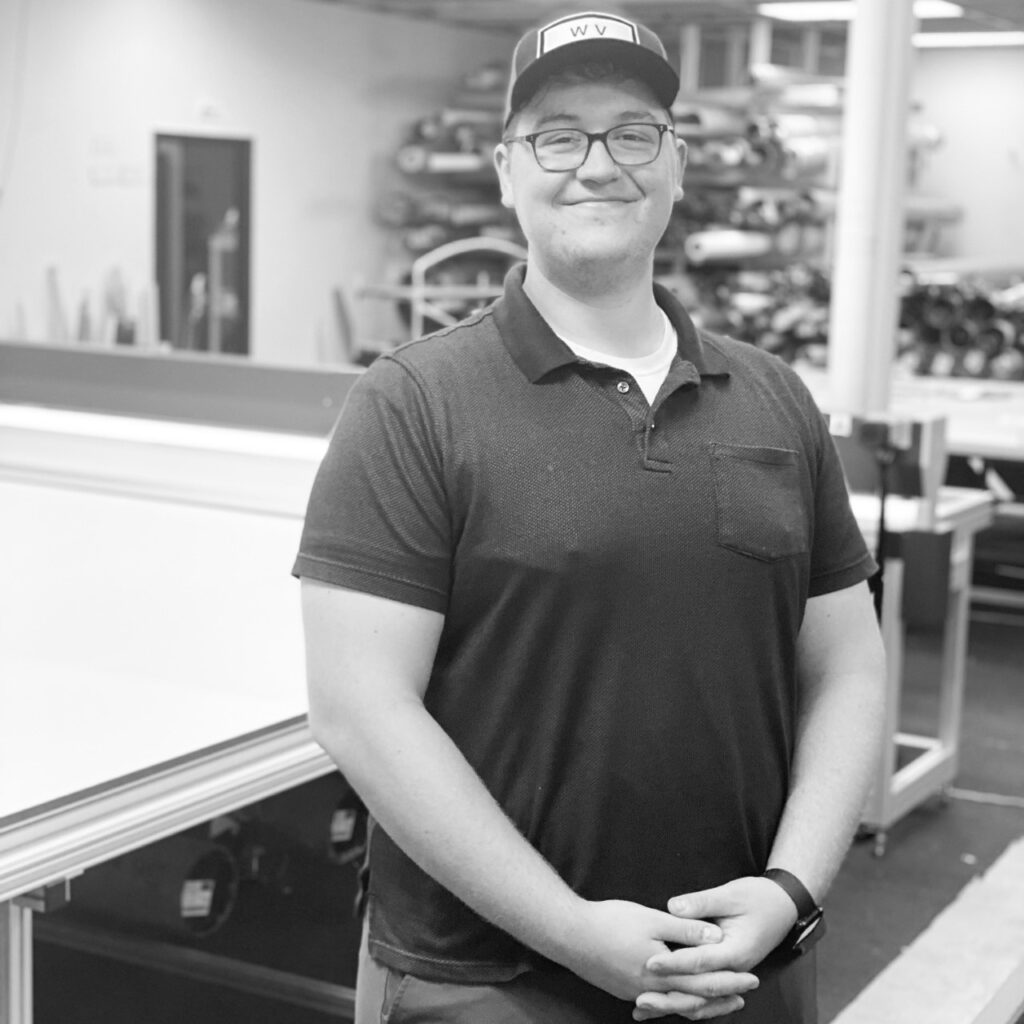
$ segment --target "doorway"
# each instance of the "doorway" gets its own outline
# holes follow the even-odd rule
[[[162,338],[176,350],[247,355],[249,351],[250,259],[251,209],[250,205],[251,143],[247,140],[160,134],[156,135],[156,273]]]

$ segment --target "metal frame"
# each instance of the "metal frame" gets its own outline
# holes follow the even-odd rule
[[[362,287],[358,293],[361,298],[376,298],[408,301],[410,308],[409,338],[415,339],[425,335],[427,319],[449,326],[456,324],[464,314],[453,315],[443,303],[455,301],[463,308],[466,300],[478,299],[482,305],[500,296],[503,292],[503,283],[481,284],[432,284],[427,279],[428,273],[450,259],[473,253],[508,256],[509,266],[526,259],[527,251],[521,244],[504,239],[481,236],[454,240],[436,247],[413,260],[410,266],[408,285],[379,285]]]
[[[0,827],[0,1024],[32,1024],[32,909],[17,897],[78,874],[87,868],[270,795],[305,783],[334,770],[333,762],[311,737],[304,718],[295,719],[261,732],[52,805],[8,818]]]
[[[32,992],[32,979],[33,923],[31,910],[13,901],[0,902],[0,1024],[30,1024],[33,1015]]]
[[[959,765],[959,739],[962,716],[974,535],[991,521],[993,514],[991,498],[986,492],[944,487],[940,495],[935,531],[952,533],[948,607],[944,624],[939,693],[938,724],[935,737],[902,732],[899,727],[905,644],[905,625],[902,619],[903,563],[897,558],[885,560],[886,593],[882,611],[881,627],[887,655],[887,688],[884,735],[892,737],[877,764],[873,788],[862,815],[861,828],[875,836],[875,853],[884,854],[888,827],[924,801],[943,792],[953,781]],[[901,768],[896,765],[899,746],[919,751],[918,755]],[[942,495],[955,499],[954,508],[943,510]]]

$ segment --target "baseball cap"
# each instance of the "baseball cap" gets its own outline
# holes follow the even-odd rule
[[[659,37],[647,27],[618,15],[593,11],[587,11],[565,16],[525,33],[515,47],[505,109],[505,124],[525,104],[547,78],[565,68],[590,61],[611,61],[648,85],[660,103],[670,110],[680,86],[678,74],[667,59],[666,51]]]

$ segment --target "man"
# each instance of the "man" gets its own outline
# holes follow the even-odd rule
[[[673,136],[671,112],[679,81],[654,33],[618,16],[590,12],[564,18],[524,36],[514,54],[505,137],[494,155],[504,203],[514,207],[528,242],[527,264],[510,272],[502,299],[470,320],[380,357],[351,392],[315,484],[294,572],[302,577],[312,729],[372,812],[365,937],[358,984],[356,1021],[601,1024],[670,1016],[777,1024],[815,1021],[813,952],[799,955],[821,931],[819,906],[853,835],[878,747],[884,660],[865,580],[874,568],[850,513],[841,471],[821,417],[793,372],[751,346],[701,333],[669,294],[653,284],[653,254],[681,192],[684,146]]]

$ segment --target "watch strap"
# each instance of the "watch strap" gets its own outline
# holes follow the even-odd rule
[[[800,880],[790,872],[780,868],[769,868],[764,872],[764,876],[774,882],[788,894],[797,909],[797,919],[790,932],[779,946],[778,952],[786,956],[801,956],[822,938],[826,931],[824,912]]]
[[[811,894],[799,879],[789,871],[779,868],[769,868],[763,872],[763,876],[776,883],[789,895],[796,907],[798,920],[804,920],[820,909],[818,905]]]

